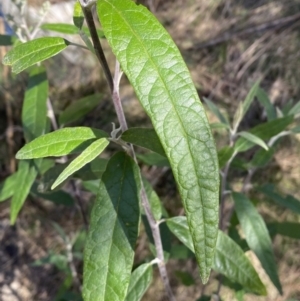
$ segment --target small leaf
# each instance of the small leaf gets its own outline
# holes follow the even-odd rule
[[[229,278],[231,281],[240,283],[245,289],[262,295],[266,295],[266,290],[259,277],[249,260],[245,255],[242,249],[229,237],[221,231],[218,231],[218,236],[214,261],[213,269]],[[174,217],[167,220],[167,225],[176,237],[192,251],[194,252],[191,235],[187,223],[186,217],[182,216]]]
[[[94,180],[98,180],[101,179],[102,175],[106,169],[107,164],[108,160],[107,159],[99,158],[94,159],[94,160],[87,164],[79,170],[75,172],[74,176],[75,178],[79,178],[84,181]]]
[[[36,67],[31,70],[28,85],[25,94],[22,110],[22,121],[24,132],[27,143],[35,138],[45,134],[47,126],[47,109],[48,87],[48,83],[46,71],[44,67]]]
[[[101,94],[94,94],[83,98],[75,102],[74,102],[69,106],[60,114],[59,118],[59,122],[62,126],[62,124],[67,124],[78,120],[85,116],[88,113],[94,109],[98,106],[102,96]]]
[[[300,126],[297,126],[293,128],[292,127],[291,132],[296,133],[294,134],[300,133]]]
[[[101,180],[96,202],[92,211],[91,216],[90,228],[85,248],[84,257],[84,271],[83,296],[85,301],[125,300],[126,295],[130,280],[134,256],[135,245],[137,240],[140,217],[139,205],[140,203],[140,181],[139,168],[134,162],[126,153],[121,152],[114,155],[108,163],[107,168],[103,175]]]
[[[225,129],[227,130],[231,128],[227,125],[222,123],[212,123],[211,122],[210,127],[212,130]]]
[[[82,10],[80,2],[77,0],[76,1],[74,5],[73,16],[73,22],[75,26],[79,29],[81,29],[83,25],[84,21],[84,14]],[[78,33],[78,30],[77,31]]]
[[[283,197],[275,191],[275,186],[272,184],[267,184],[262,187],[259,188],[259,190],[279,205],[289,209],[293,212],[297,214],[300,214],[300,201],[295,198],[292,196],[288,195],[287,197]]]
[[[17,173],[14,173],[8,177],[1,183],[0,184],[0,202],[4,201],[13,196],[13,195],[15,191],[17,182]]]
[[[263,140],[266,140],[271,138],[286,129],[287,126],[293,122],[293,116],[286,116],[288,117],[279,118],[275,120],[272,120],[254,127],[250,131],[249,129],[249,133],[254,135],[258,137]],[[255,145],[251,142],[243,137],[241,137],[236,141],[235,146],[235,150],[238,150],[239,152],[243,152],[249,149]]]
[[[163,148],[161,143],[154,129],[146,128],[130,128],[122,134],[121,139],[125,141],[144,148],[148,149],[161,155],[165,157],[166,155]]]
[[[161,219],[162,215],[162,206],[160,200],[158,196],[154,190],[149,182],[145,179],[143,179],[143,182],[146,193],[150,204],[151,210],[152,213],[155,220],[158,221]]]
[[[272,159],[274,155],[275,151],[275,150],[274,146],[267,151],[263,149],[259,149],[259,150],[255,152],[253,159],[250,161],[249,165],[252,167],[262,168],[266,166]]]
[[[15,41],[16,37],[11,35],[6,35],[0,34],[0,46],[10,46],[14,44],[14,39]]]
[[[16,159],[23,159],[40,158],[49,156],[53,156],[57,157],[80,152],[88,146],[98,138],[108,137],[107,133],[100,130],[86,127],[75,127],[71,128],[64,128],[50,133],[37,138],[31,142],[25,145],[16,155]]]
[[[273,120],[277,118],[277,115],[275,107],[274,107],[269,98],[266,92],[261,88],[260,87],[257,91],[256,95],[258,100],[263,106],[265,108],[268,120]]]
[[[284,223],[274,223],[268,224],[268,228],[271,227],[276,229],[276,233],[280,235],[281,235],[296,239],[300,239],[300,223],[286,222],[282,222]]]
[[[56,37],[43,37],[19,45],[15,47],[4,56],[3,63],[5,65],[12,65],[12,72],[19,73],[29,67],[37,63],[45,60],[59,53],[69,45],[68,41],[62,38]]]
[[[289,110],[288,115],[295,115],[295,116],[299,114],[300,114],[300,103],[299,101]]]
[[[257,256],[266,272],[277,289],[282,295],[282,288],[278,276],[276,268],[276,264],[272,248],[272,243],[267,229],[265,223],[263,219],[254,206],[243,194],[237,193],[234,192],[232,195],[234,200],[236,212],[247,242],[250,248]]]
[[[15,187],[14,194],[11,201],[10,216],[10,221],[12,225],[15,223],[17,216],[23,205],[30,191],[31,187],[34,182],[37,175],[37,169],[34,161],[30,160],[31,161],[25,160],[27,161],[20,161],[18,165],[18,169],[16,179],[17,187]]]
[[[146,154],[138,154],[136,155],[139,160],[145,164],[150,166],[165,167],[170,167],[170,164],[167,158],[156,153],[148,153]]]
[[[208,280],[213,260],[218,230],[219,179],[218,159],[215,144],[205,112],[186,66],[178,49],[170,37],[168,33],[148,9],[129,0],[98,0],[97,5],[97,10],[106,38],[129,80],[134,88],[141,104],[150,118],[172,168],[173,172],[183,203],[194,242],[196,256],[202,280],[205,284]]]
[[[153,273],[151,264],[146,263],[141,265],[137,268],[135,269],[131,275],[130,282],[127,294],[125,301],[140,301],[150,285],[152,281],[152,275]]]
[[[49,193],[40,193],[38,190],[38,184],[36,183],[34,183],[31,188],[30,193],[38,197],[52,202],[58,205],[71,206],[75,205],[74,204],[74,201],[70,194],[62,190]]]
[[[269,148],[268,147],[264,141],[258,137],[248,132],[243,131],[238,133],[238,135],[242,137],[251,142],[260,146],[267,151],[268,151]],[[237,147],[236,150],[237,151],[239,151]]]
[[[226,125],[230,128],[229,122],[228,121],[215,104],[207,98],[205,96],[203,99],[212,113],[218,118],[221,123]]]
[[[100,183],[100,180],[91,180],[87,181],[83,181],[82,183],[82,186],[87,190],[91,192],[95,195],[97,195]]]
[[[226,164],[232,157],[234,153],[234,148],[233,148],[229,146],[226,146],[224,147],[218,151],[219,168],[222,169]]]
[[[102,138],[102,139],[97,140],[94,142],[89,146],[75,159],[70,163],[58,177],[51,187],[52,190],[64,181],[71,175],[93,160],[102,153],[109,143],[109,142],[106,138]]]

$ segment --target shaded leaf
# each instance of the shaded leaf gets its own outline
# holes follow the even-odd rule
[[[299,101],[289,110],[288,115],[296,115],[300,114],[300,103]]]
[[[210,127],[212,130],[216,129],[214,130],[223,129],[229,129],[231,128],[227,125],[222,123],[212,123],[211,122]]]
[[[276,233],[281,235],[296,239],[300,239],[300,223],[290,222],[284,222],[282,223],[272,223],[267,225],[269,229],[269,227],[274,228]]]
[[[260,261],[262,266],[279,292],[282,294],[282,288],[278,276],[276,268],[276,264],[272,248],[272,243],[267,229],[264,221],[260,214],[257,211],[253,204],[242,194],[233,192],[232,195],[234,200],[235,206],[235,210],[237,214],[241,227],[245,235],[245,238],[250,248],[256,255]]]
[[[244,288],[252,292],[262,295],[266,295],[266,290],[258,275],[249,260],[245,255],[242,249],[229,237],[221,231],[218,231],[218,237],[216,247],[216,251],[214,259],[213,269],[229,278],[231,281],[240,283]],[[182,216],[178,216],[167,220],[167,225],[176,237],[184,244],[194,252],[191,235],[188,228],[186,217]]]
[[[87,180],[89,181],[84,181],[82,182],[82,186],[87,190],[91,192],[96,195],[97,195],[100,183],[100,180]]]
[[[4,201],[12,197],[15,191],[17,182],[17,173],[14,173],[8,177],[1,183],[0,184],[0,202]]]
[[[133,271],[130,278],[130,282],[127,294],[125,301],[140,301],[150,285],[152,281],[152,275],[153,273],[151,264],[146,263],[141,265]]]
[[[90,145],[75,159],[68,165],[58,177],[51,187],[51,189],[53,189],[63,182],[70,176],[87,164],[93,160],[102,153],[109,143],[109,142],[106,138],[102,138],[102,139],[97,140]]]
[[[254,156],[250,162],[249,165],[252,167],[257,167],[261,168],[266,166],[272,159],[274,155],[275,151],[275,150],[274,146],[267,151],[263,149],[259,149],[259,150],[255,152]]]
[[[16,46],[10,51],[6,54],[3,60],[3,64],[8,65],[12,65],[12,72],[19,73],[29,67],[37,63],[45,60],[57,54],[63,50],[69,45],[68,41],[62,38],[58,37],[42,37]]]
[[[75,102],[74,102],[69,106],[60,114],[59,118],[59,122],[62,126],[62,124],[66,124],[79,120],[92,110],[97,107],[102,96],[101,94],[94,94],[83,98]]]
[[[38,172],[34,161],[30,160],[31,161],[19,161],[17,174],[16,179],[17,187],[16,187],[11,201],[10,214],[10,220],[11,224],[14,224],[18,215],[18,214],[22,207],[30,191],[31,187],[34,182]]]
[[[163,148],[161,143],[154,129],[146,128],[130,128],[122,134],[121,139],[125,141],[144,148],[148,149],[161,155],[162,156],[166,156],[166,155]]]
[[[10,46],[14,44],[14,39],[15,41],[16,37],[11,35],[6,35],[0,34],[0,46]]]
[[[101,179],[102,175],[106,168],[108,160],[107,159],[99,158],[94,159],[94,160],[87,164],[79,170],[75,172],[74,176],[75,178],[79,178],[84,181],[94,180],[98,180]]]
[[[167,158],[156,153],[148,153],[146,154],[136,154],[137,158],[145,164],[151,166],[165,167],[169,167],[170,165],[170,164]]]
[[[194,86],[187,68],[178,49],[167,32],[152,14],[144,7],[129,0],[102,0],[97,2],[97,12],[107,40],[132,85],[144,109],[151,119],[154,128],[169,160],[182,198],[194,242],[201,278],[205,284],[208,280],[213,261],[218,225],[219,181],[219,175],[217,155],[214,142],[204,108],[199,100],[198,94]]]
[[[228,128],[230,128],[229,122],[228,121],[215,104],[207,98],[205,96],[203,99],[212,113],[218,118],[220,122],[226,125],[227,125]]]
[[[96,202],[92,211],[91,216],[90,228],[85,248],[84,257],[84,271],[83,296],[85,301],[124,300],[126,295],[130,280],[134,256],[135,245],[137,240],[140,217],[139,206],[140,188],[140,181],[139,168],[129,156],[125,153],[120,152],[114,155],[108,163],[107,168],[103,175],[101,180]]]
[[[224,147],[218,151],[218,154],[219,168],[222,169],[233,155],[234,153],[234,148],[233,148],[229,146],[226,146]]]
[[[86,127],[75,127],[71,128],[64,128],[39,137],[27,144],[17,152],[16,157],[18,159],[23,159],[40,158],[49,156],[53,156],[57,157],[80,152],[87,147],[98,138],[108,137],[107,133],[100,130]]]
[[[294,197],[289,195],[285,197],[283,197],[279,194],[277,193],[274,185],[272,184],[267,184],[259,188],[259,192],[260,191],[270,198],[273,201],[280,205],[289,209],[293,212],[299,214],[300,214],[300,201],[295,198]]]
[[[22,122],[24,131],[24,135],[27,142],[28,142],[44,134],[45,134],[47,126],[47,109],[48,87],[48,83],[46,71],[44,67],[36,67],[31,70],[22,108]]]
[[[263,106],[266,111],[267,116],[268,120],[273,120],[277,118],[277,115],[275,107],[274,107],[269,98],[266,92],[261,88],[260,87],[257,91],[256,95],[258,100]]]
[[[73,16],[73,22],[75,26],[79,29],[81,29],[83,25],[84,21],[84,14],[82,10],[80,2],[77,0],[76,1],[74,5]],[[77,31],[78,33],[78,30]]]

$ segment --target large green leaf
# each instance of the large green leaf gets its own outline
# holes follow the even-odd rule
[[[293,212],[297,214],[300,214],[300,201],[292,196],[290,195],[284,197],[277,193],[274,185],[272,184],[267,184],[263,186],[258,189],[265,194],[267,196],[273,201],[277,203],[279,205],[285,207],[289,209]]]
[[[240,283],[246,290],[262,295],[266,295],[266,290],[257,273],[239,245],[238,245],[228,236],[221,231],[219,231],[216,247],[216,251],[214,259],[213,269],[218,272],[224,275],[229,279],[234,282]],[[186,217],[178,216],[167,220],[167,224],[170,229],[179,240],[194,252],[192,240],[187,224]]]
[[[16,155],[16,159],[25,159],[40,158],[50,156],[55,156],[57,157],[80,152],[83,150],[98,138],[108,137],[107,133],[100,130],[95,129],[86,127],[74,127],[72,128],[64,128],[39,137],[27,144],[21,149],[20,149]]]
[[[0,184],[0,202],[7,200],[9,198],[14,194],[17,181],[17,173],[14,173],[8,177],[1,183]]]
[[[100,94],[94,94],[83,98],[75,102],[74,102],[69,106],[60,114],[59,119],[59,123],[62,124],[66,124],[79,120],[96,107],[101,99],[102,95]]]
[[[125,299],[130,280],[131,273],[134,256],[134,252],[138,231],[140,219],[139,203],[140,193],[140,181],[139,168],[134,162],[126,153],[121,152],[114,155],[108,163],[107,168],[103,175],[101,180],[95,205],[91,214],[90,228],[84,254],[84,271],[83,296],[85,301],[107,301],[109,300],[120,301]]]
[[[234,200],[236,212],[247,242],[249,246],[254,252],[260,261],[263,267],[273,283],[280,293],[282,294],[282,288],[278,277],[275,260],[272,248],[272,244],[267,228],[263,219],[254,206],[243,194],[237,193],[232,194]]]
[[[159,154],[163,156],[167,156],[166,155],[159,139],[154,129],[146,128],[130,128],[122,134],[121,138],[125,141],[133,144],[150,150]]]
[[[11,224],[15,223],[17,216],[23,205],[30,191],[31,187],[34,182],[37,175],[37,167],[35,166],[36,162],[32,160],[25,160],[23,161],[19,161],[16,181],[17,185],[15,186],[15,190],[11,201],[10,216],[10,220]]]
[[[151,264],[146,263],[141,265],[136,269],[133,272],[130,279],[130,282],[127,294],[125,301],[140,301],[150,285],[152,281],[152,273],[153,273]]]
[[[87,164],[93,160],[102,153],[109,143],[109,142],[110,141],[105,138],[100,139],[94,142],[89,146],[75,159],[66,167],[53,184],[51,188],[53,189],[63,182],[70,176]]]
[[[15,47],[10,51],[6,54],[3,60],[3,64],[8,65],[12,65],[12,72],[19,73],[29,67],[37,63],[45,60],[59,53],[69,45],[68,41],[62,38],[58,37],[43,37],[19,45]]]
[[[263,140],[269,139],[286,129],[287,126],[293,122],[293,115],[285,117],[276,119],[275,119],[259,125],[249,130],[249,133],[254,135],[258,137]],[[247,150],[254,146],[254,143],[248,140],[243,137],[241,137],[236,141],[235,146],[235,150],[239,152],[242,152]]]
[[[47,109],[48,87],[48,83],[46,71],[43,67],[36,67],[31,70],[28,85],[26,90],[25,95],[24,101],[22,109],[22,120],[24,132],[25,137],[27,142],[28,142],[40,136],[45,133],[47,125]]]
[[[151,120],[171,165],[184,205],[195,248],[202,281],[206,284],[208,280],[213,260],[218,228],[219,176],[217,153],[206,115],[190,76],[189,72],[178,49],[167,32],[152,14],[144,7],[136,4],[130,0],[102,0],[97,2],[97,11],[107,40],[134,88],[141,103]]]

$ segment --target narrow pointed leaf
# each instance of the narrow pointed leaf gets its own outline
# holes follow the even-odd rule
[[[81,29],[83,25],[84,21],[84,14],[82,10],[81,5],[79,1],[80,0],[76,0],[76,3],[74,4],[73,17],[73,22],[75,26],[79,29]]]
[[[140,301],[150,285],[152,281],[152,275],[153,273],[151,264],[146,263],[141,265],[136,269],[135,269],[131,275],[130,282],[127,294],[125,301]]]
[[[259,88],[260,81],[257,81],[252,87],[246,97],[243,103],[243,117],[246,114],[250,107],[254,99],[257,94],[257,92]]]
[[[268,224],[268,228],[269,227],[275,228],[275,230],[277,234],[285,236],[296,239],[300,239],[300,223],[286,222],[282,222],[284,223],[276,223]]]
[[[15,187],[14,194],[11,201],[10,215],[10,219],[11,225],[15,223],[17,216],[23,205],[30,191],[31,187],[34,182],[37,175],[37,169],[34,161],[30,160],[20,161],[18,165],[18,169],[16,179],[17,187]]]
[[[148,149],[161,155],[162,156],[166,156],[165,152],[159,139],[154,129],[146,128],[130,128],[122,134],[121,139],[132,144]]]
[[[266,295],[266,290],[257,273],[249,260],[245,255],[242,249],[228,236],[221,231],[219,231],[216,247],[216,251],[214,259],[213,269],[218,272],[224,275],[229,279],[234,282],[240,283],[246,290],[262,295]],[[191,236],[188,227],[186,217],[181,216],[179,217],[175,217],[167,220],[167,225],[177,238],[191,250],[194,252]]]
[[[232,194],[234,200],[236,212],[247,242],[250,248],[256,255],[260,261],[262,266],[279,292],[282,294],[282,288],[278,276],[276,268],[276,264],[272,248],[272,244],[267,228],[263,219],[254,206],[243,194],[237,193]]]
[[[211,129],[214,130],[221,130],[226,129],[226,130],[230,129],[230,126],[227,125],[223,123],[211,123],[210,126]]]
[[[267,122],[254,127],[250,131],[249,129],[249,133],[254,135],[258,137],[263,140],[266,140],[271,138],[286,129],[287,126],[293,122],[293,116],[288,116],[286,117],[280,118],[273,120]],[[240,151],[238,152],[243,152],[249,149],[254,146],[254,143],[244,138],[245,137],[241,137],[236,141],[235,146],[235,150]]]
[[[43,67],[35,67],[30,73],[28,85],[26,90],[25,95],[24,101],[22,109],[22,122],[24,131],[24,135],[27,142],[31,141],[31,140],[44,134],[46,130],[47,126],[47,109],[48,87],[48,83],[46,71]]]
[[[9,46],[13,45],[14,41],[17,38],[14,36],[10,35],[6,35],[0,34],[0,46]]]
[[[103,175],[98,192],[97,199],[91,214],[90,228],[84,254],[84,271],[83,296],[85,301],[106,301],[110,300],[121,301],[125,299],[130,280],[134,256],[134,251],[137,238],[140,219],[139,205],[140,191],[140,181],[139,168],[129,156],[125,153],[118,153],[111,158]]]
[[[277,118],[276,110],[272,103],[271,102],[267,94],[263,89],[259,88],[257,91],[256,95],[258,100],[262,105],[266,111],[267,116],[268,120],[273,120]]]
[[[78,120],[85,116],[88,113],[98,106],[102,96],[101,94],[94,94],[83,98],[75,102],[74,102],[69,106],[60,114],[59,118],[59,122],[62,126],[62,124],[67,124]]]
[[[209,109],[219,120],[222,123],[228,126],[229,126],[229,122],[228,121],[218,108],[214,103],[207,98],[203,97],[205,98],[203,98]]]
[[[103,158],[97,158],[87,164],[75,173],[73,177],[78,178],[84,181],[94,180],[98,180],[101,179],[102,175],[106,169],[107,164],[108,160]]]
[[[267,184],[262,187],[258,189],[267,196],[273,201],[279,205],[289,209],[293,212],[297,214],[300,214],[300,201],[290,195],[284,197],[277,193],[274,185],[272,184]]]
[[[226,146],[224,147],[218,151],[218,155],[219,167],[221,170],[231,158],[233,156],[234,152],[234,148],[229,146]]]
[[[51,187],[52,190],[64,181],[70,176],[87,164],[93,160],[102,153],[109,143],[109,142],[106,138],[102,138],[102,139],[97,140],[94,142],[89,146],[75,159],[70,163],[58,177]]]
[[[256,144],[260,146],[267,151],[268,151],[269,148],[268,147],[264,141],[258,137],[248,132],[242,131],[244,132],[239,132],[238,135],[253,143],[254,144]],[[235,150],[238,151],[238,150],[239,149]]]
[[[170,167],[170,164],[167,158],[158,154],[153,152],[154,153],[141,154],[137,154],[137,158],[142,162],[147,165],[151,166],[164,167]]]
[[[272,147],[267,151],[263,149],[259,149],[255,154],[253,158],[249,164],[252,167],[257,167],[262,168],[266,166],[273,158],[274,157],[275,149],[276,148]]]
[[[86,127],[75,127],[71,128],[64,128],[39,137],[27,144],[17,152],[16,157],[18,159],[25,159],[40,158],[49,156],[53,156],[57,157],[80,152],[88,146],[98,138],[108,137],[107,133],[100,130],[95,129]]]
[[[37,63],[45,60],[57,54],[63,50],[68,46],[69,42],[63,38],[55,37],[43,37],[19,45],[15,47],[10,51],[6,54],[3,60],[3,64],[12,66],[12,72],[19,73],[29,67]]]
[[[145,179],[143,179],[143,182],[146,193],[149,201],[152,213],[155,220],[158,221],[161,219],[162,215],[162,206],[160,200],[158,196],[154,190],[149,182]]]
[[[288,115],[296,115],[300,114],[300,103],[299,101],[289,110]]]
[[[4,201],[13,196],[17,182],[17,173],[14,173],[8,177],[1,183],[0,184],[0,202]]]
[[[184,205],[192,235],[201,276],[203,282],[207,283],[212,265],[217,236],[218,220],[219,176],[217,155],[214,142],[206,115],[190,76],[189,72],[178,49],[167,32],[152,14],[144,7],[129,0],[100,0],[97,5],[98,15],[108,42],[134,88],[141,103],[151,120],[171,165]]]

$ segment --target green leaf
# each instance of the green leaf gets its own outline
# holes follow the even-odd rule
[[[152,213],[155,220],[158,221],[161,219],[162,215],[162,206],[160,200],[158,196],[154,190],[149,182],[145,179],[143,179],[143,182],[146,193],[150,204],[151,210]]]
[[[102,138],[102,139],[97,140],[94,142],[89,146],[75,159],[70,163],[58,177],[51,187],[51,189],[53,189],[63,182],[70,176],[87,164],[93,160],[102,153],[109,143],[110,142],[106,138]]]
[[[289,110],[288,115],[296,115],[300,114],[300,103],[299,101]]]
[[[175,271],[175,275],[177,279],[178,278],[182,284],[186,286],[190,286],[195,284],[195,281],[191,273],[187,272],[179,271]]]
[[[296,239],[300,239],[300,223],[286,222],[282,222],[284,223],[274,223],[268,224],[268,227],[273,227],[276,229],[276,233],[281,235]]]
[[[186,212],[190,229],[193,238],[202,281],[207,283],[213,261],[218,225],[219,181],[219,175],[217,155],[214,142],[204,108],[199,100],[198,94],[194,86],[187,68],[178,49],[167,32],[152,14],[144,7],[129,0],[102,0],[97,2],[97,12],[108,42],[132,85],[141,103],[151,120],[171,165]]]
[[[125,141],[144,148],[148,149],[161,155],[165,157],[166,155],[161,143],[154,129],[146,128],[130,128],[122,134],[121,139]]]
[[[6,35],[0,34],[0,46],[10,46],[14,44],[14,39],[15,41],[16,37],[11,35]]]
[[[248,132],[242,131],[243,132],[239,132],[238,135],[253,143],[254,144],[256,144],[260,146],[267,151],[268,151],[269,148],[268,147],[264,141],[258,137]],[[238,149],[235,150],[238,151]]]
[[[224,147],[218,151],[218,154],[219,168],[222,169],[233,155],[234,153],[234,148],[233,148],[229,146],[226,146]]]
[[[79,178],[84,181],[94,180],[98,180],[101,179],[102,175],[106,168],[108,160],[106,159],[101,158],[97,158],[95,159],[76,172],[75,172],[74,176],[75,178]]]
[[[127,294],[125,301],[140,301],[150,285],[152,281],[152,275],[153,273],[151,264],[146,263],[141,265],[136,269],[135,269],[131,275],[130,282]]]
[[[205,96],[203,99],[212,113],[218,118],[220,122],[226,125],[230,128],[230,125],[228,121],[215,104],[207,98]]]
[[[130,280],[136,242],[138,233],[140,218],[139,204],[140,192],[140,181],[139,168],[134,162],[126,153],[121,152],[114,155],[108,163],[107,168],[103,175],[101,180],[96,202],[91,214],[90,228],[84,254],[84,271],[83,296],[85,301],[124,300],[126,295]]]
[[[62,190],[49,193],[40,193],[38,190],[38,184],[36,183],[34,183],[31,188],[30,193],[38,197],[52,202],[58,205],[71,206],[75,205],[74,204],[74,201],[70,194]]]
[[[100,130],[86,127],[75,127],[71,128],[64,128],[39,137],[27,144],[17,152],[16,157],[18,159],[23,159],[40,158],[50,156],[56,156],[54,157],[64,156],[70,154],[79,153],[97,139],[100,138],[108,137],[107,133]]]
[[[263,106],[265,108],[268,120],[273,120],[277,118],[277,115],[275,107],[274,107],[269,98],[266,92],[261,88],[260,87],[257,91],[256,96],[258,100]]]
[[[3,61],[3,65],[12,65],[12,72],[19,73],[29,67],[37,63],[45,60],[57,54],[63,50],[69,45],[68,41],[62,38],[58,37],[43,37],[19,45],[15,47],[4,56]]]
[[[233,192],[232,195],[234,200],[236,212],[247,242],[250,248],[257,256],[266,272],[277,289],[282,295],[282,288],[278,276],[276,268],[276,264],[272,248],[272,243],[267,229],[265,223],[263,219],[254,206],[243,194]]]
[[[74,3],[73,18],[73,22],[75,26],[79,29],[81,29],[83,25],[84,21],[84,14],[82,10],[80,2],[77,0],[75,4]],[[78,33],[78,30],[77,31]]]
[[[102,95],[100,94],[94,94],[83,98],[75,102],[74,102],[69,106],[60,114],[59,118],[59,122],[62,126],[62,124],[67,124],[78,120],[85,116],[88,113],[98,106],[99,102],[101,99]]]
[[[17,216],[23,205],[30,191],[31,187],[34,182],[37,175],[37,167],[34,165],[37,163],[31,160],[30,161],[26,160],[27,161],[20,161],[18,165],[18,169],[16,179],[17,187],[15,187],[14,194],[11,201],[10,216],[10,221],[12,225],[15,223]]]
[[[286,116],[288,117],[279,118],[275,120],[272,120],[254,127],[250,131],[249,129],[249,133],[254,135],[263,140],[266,140],[271,138],[286,129],[287,126],[293,122],[293,116]],[[246,151],[255,145],[251,142],[243,137],[241,137],[236,141],[235,146],[235,150],[242,152]]]
[[[255,167],[262,168],[266,166],[272,159],[274,155],[275,151],[275,150],[274,146],[267,151],[263,149],[259,149],[259,150],[255,152],[253,159],[251,160],[249,164],[251,167]]]
[[[100,183],[100,180],[89,180],[87,181],[83,181],[82,184],[83,188],[84,188],[89,191],[93,193],[95,195],[97,195]]]
[[[274,185],[272,184],[267,184],[262,187],[259,188],[259,190],[279,205],[289,209],[293,212],[297,214],[300,214],[300,201],[295,198],[294,197],[289,195],[285,197],[283,197],[274,190],[276,190]]]
[[[227,125],[222,123],[212,123],[211,122],[210,127],[212,130],[218,130],[225,129],[227,130],[231,128]]]
[[[229,278],[231,281],[240,283],[244,288],[252,292],[262,295],[266,295],[266,290],[258,275],[249,260],[245,255],[242,249],[229,237],[221,231],[219,231],[216,247],[216,251],[214,259],[213,269]],[[167,220],[167,225],[176,237],[192,251],[194,252],[191,235],[188,228],[186,217],[182,216],[178,216]]]
[[[14,194],[17,181],[17,173],[14,173],[8,177],[1,183],[0,184],[0,202],[4,201],[13,196],[13,194]]]
[[[293,128],[292,127],[291,132],[296,133],[294,134],[300,133],[300,126],[297,126]]]
[[[165,167],[170,167],[170,164],[167,158],[156,153],[149,153],[145,154],[136,154],[137,158],[145,164],[150,166]]]
[[[24,131],[24,135],[27,142],[31,141],[31,140],[44,134],[46,130],[47,126],[47,109],[48,87],[48,83],[46,71],[44,67],[36,67],[31,70],[28,85],[26,91],[23,105],[22,110],[22,122]]]

